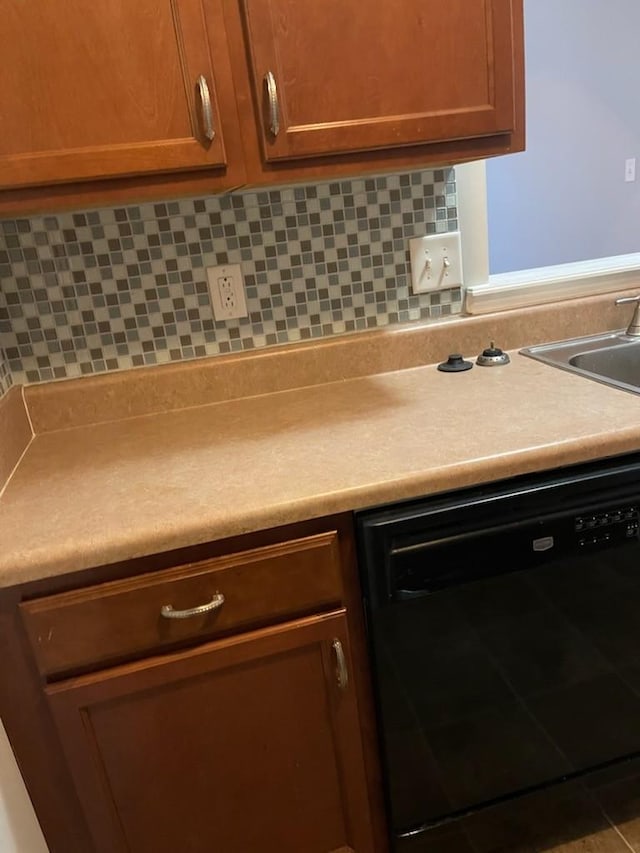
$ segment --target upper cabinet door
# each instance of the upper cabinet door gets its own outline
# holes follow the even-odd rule
[[[7,0],[2,5],[0,83],[0,187],[15,187],[159,172],[171,172],[226,164],[220,123],[216,80],[201,0],[47,0],[35,3],[22,0]],[[224,50],[223,61],[228,62],[224,33],[211,41]]]
[[[265,159],[274,160],[505,134],[514,130],[516,118],[516,63],[523,60],[517,49],[522,22],[522,0],[402,0],[401,4],[382,0],[324,0],[313,4],[302,0],[243,0],[256,98],[262,110],[262,136]]]

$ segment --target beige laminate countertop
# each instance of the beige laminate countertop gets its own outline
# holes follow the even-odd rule
[[[444,374],[428,366],[175,411],[36,435],[0,500],[0,586],[7,586],[323,515],[394,501],[571,463],[640,449],[640,398],[512,354],[512,365],[500,368],[476,368],[464,374]]]

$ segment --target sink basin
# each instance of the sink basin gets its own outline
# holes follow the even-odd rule
[[[624,332],[614,332],[525,348],[519,351],[523,354],[545,363],[632,393],[640,394],[640,339],[628,337]]]

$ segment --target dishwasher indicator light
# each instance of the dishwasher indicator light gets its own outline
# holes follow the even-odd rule
[[[553,536],[548,536],[533,540],[532,544],[534,552],[542,552],[547,551],[553,548],[555,543]]]

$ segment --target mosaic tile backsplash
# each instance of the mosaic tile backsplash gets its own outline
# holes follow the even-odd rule
[[[10,371],[8,361],[3,349],[2,344],[10,331],[10,328],[6,311],[5,296],[0,288],[0,399],[8,391],[12,384],[12,375]]]
[[[12,376],[9,369],[9,365],[3,351],[0,348],[0,399],[9,390],[12,385]]]
[[[461,311],[460,289],[419,296],[410,295],[409,237],[458,229],[455,171],[447,169],[192,199],[61,214],[0,222],[0,281],[4,304],[0,302],[0,374],[0,392],[9,382],[28,383],[256,348],[451,314]],[[218,323],[214,318],[207,285],[206,266],[241,263],[249,317]]]

